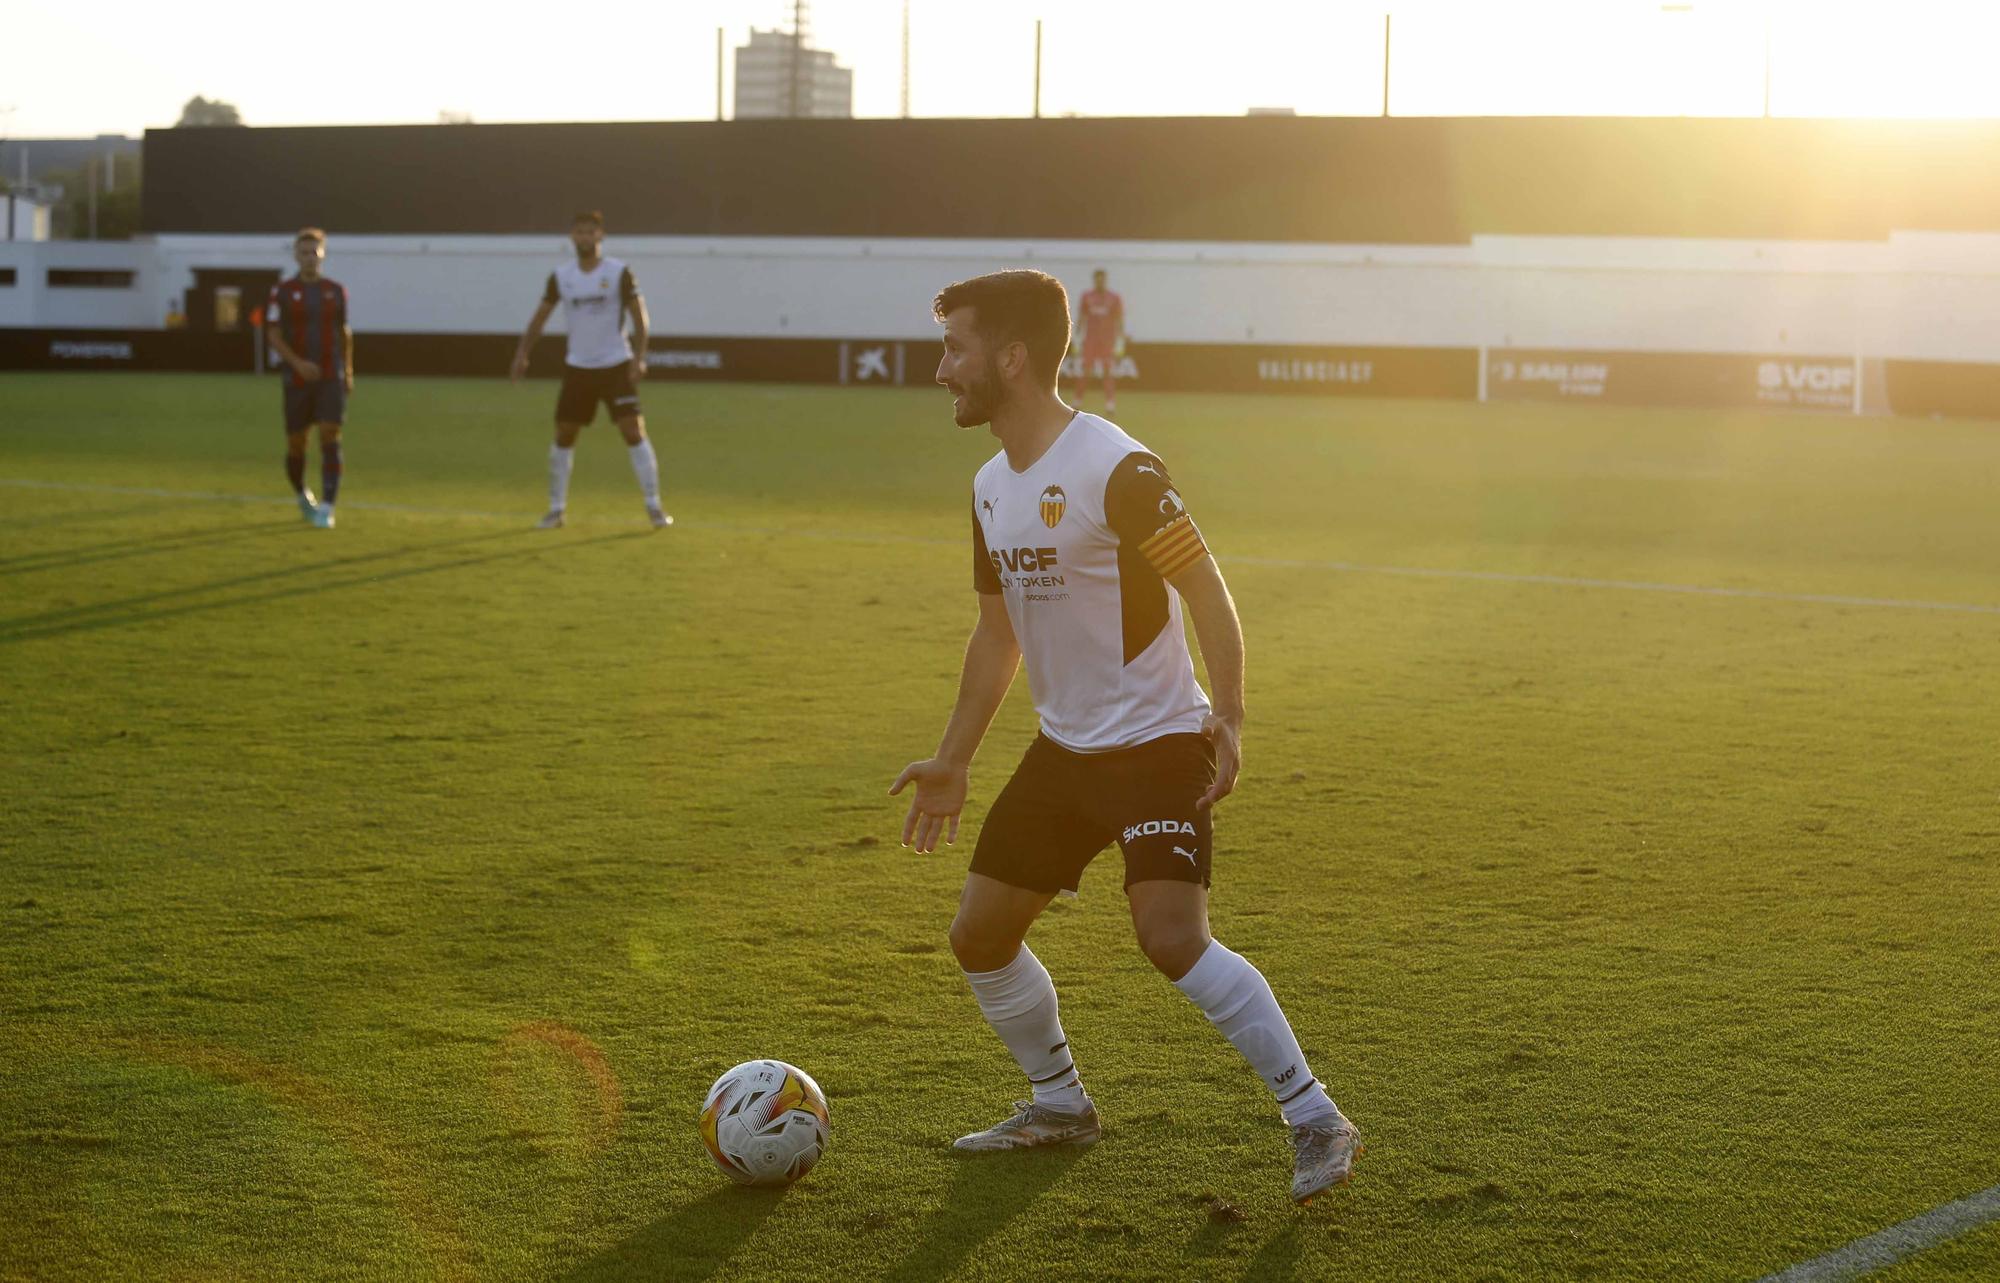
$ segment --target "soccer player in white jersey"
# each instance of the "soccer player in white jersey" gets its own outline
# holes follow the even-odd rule
[[[543,530],[563,526],[574,447],[583,428],[594,420],[599,402],[603,402],[627,445],[631,464],[643,495],[649,520],[656,529],[673,523],[661,505],[656,453],[647,435],[636,384],[645,377],[649,317],[629,267],[602,254],[604,219],[597,210],[576,213],[570,234],[577,261],[561,265],[550,274],[542,298],[516,351],[510,376],[516,383],[525,375],[531,351],[558,303],[565,307],[567,327],[565,370],[555,414],[555,436],[549,459],[549,510],[538,524]],[[627,340],[623,319],[632,317],[632,340]]]
[[[1030,1081],[1031,1095],[1011,1118],[955,1142],[965,1152],[1096,1142],[1101,1128],[1059,1019],[1056,989],[1023,938],[1055,894],[1075,891],[1086,864],[1115,841],[1124,854],[1124,885],[1140,949],[1233,1043],[1274,1094],[1295,1146],[1294,1198],[1301,1202],[1349,1178],[1359,1136],[1310,1071],[1291,1028],[1260,971],[1208,934],[1214,807],[1237,782],[1244,703],[1242,631],[1228,590],[1162,460],[1107,420],[1072,409],[1058,397],[1057,380],[1071,330],[1063,286],[1040,271],[1006,271],[948,285],[933,302],[945,339],[936,379],[952,392],[959,427],[989,426],[1003,449],[977,472],[971,498],[973,574],[979,614],[966,650],[958,697],[935,756],[906,766],[889,792],[915,785],[902,840],[923,853],[955,839],[974,754],[1024,658],[1041,730],[984,822],[948,938],[981,1010]],[[1197,682],[1181,619],[1185,604],[1216,691],[1213,707]]]

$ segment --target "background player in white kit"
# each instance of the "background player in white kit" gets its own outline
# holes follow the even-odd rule
[[[1259,970],[1209,936],[1207,910],[1213,835],[1211,807],[1234,789],[1243,716],[1243,637],[1230,594],[1162,461],[1106,419],[1072,410],[1056,393],[1070,332],[1067,299],[1060,282],[1038,271],[1008,271],[955,283],[933,300],[946,345],[936,378],[952,392],[959,427],[988,424],[1003,448],[976,475],[970,516],[979,617],[967,647],[957,701],[935,757],[906,766],[889,792],[916,785],[902,837],[922,852],[955,839],[974,754],[1024,658],[1041,730],[984,823],[949,938],[981,1009],[1032,1084],[1013,1117],[955,1142],[966,1151],[1093,1143],[1102,1133],[1059,1020],[1056,990],[1023,938],[1055,893],[1075,890],[1085,865],[1114,840],[1122,849],[1129,906],[1141,949],[1249,1061],[1278,1100],[1297,1154],[1292,1196],[1302,1202],[1349,1177],[1359,1136],[1308,1069],[1294,1033]],[[1185,601],[1217,695],[1213,710],[1197,682],[1179,613]]]
[[[636,384],[644,378],[649,324],[647,310],[629,268],[619,260],[602,256],[603,216],[595,210],[576,213],[570,234],[577,262],[559,266],[548,278],[544,294],[516,351],[510,376],[517,383],[526,372],[529,356],[557,304],[566,308],[567,335],[565,371],[556,409],[555,437],[550,456],[550,509],[538,525],[544,529],[563,526],[574,445],[583,427],[594,420],[599,402],[604,402],[625,443],[654,528],[673,524],[661,506],[656,453],[647,435]],[[628,344],[623,319],[632,316],[633,338]]]

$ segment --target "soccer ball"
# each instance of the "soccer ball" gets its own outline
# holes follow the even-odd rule
[[[788,1184],[808,1172],[823,1154],[829,1139],[829,1110],[819,1086],[804,1071],[778,1060],[755,1060],[738,1065],[722,1075],[710,1089],[701,1112],[702,1137],[713,1160],[731,1179],[741,1184],[771,1186]]]

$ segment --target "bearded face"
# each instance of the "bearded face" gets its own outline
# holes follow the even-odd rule
[[[945,320],[944,352],[935,379],[954,395],[953,413],[955,423],[963,429],[989,424],[1003,402],[1005,395],[996,356],[990,349],[987,337],[978,331],[972,308],[955,309]]]

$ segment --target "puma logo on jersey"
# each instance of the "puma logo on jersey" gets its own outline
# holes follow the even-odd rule
[[[986,499],[981,501],[981,505],[989,521],[994,517],[996,505],[995,500],[991,499]]]
[[[1153,820],[1126,827],[1123,832],[1123,841],[1130,842],[1137,838],[1164,834],[1197,836],[1195,828],[1189,822],[1177,820]]]
[[[1135,466],[1135,473],[1151,473],[1164,479],[1164,474],[1149,464],[1143,463]]]
[[[1196,852],[1187,851],[1176,845],[1172,847],[1173,853],[1184,858],[1188,859],[1191,864],[1197,864],[1197,856]]]
[[[988,554],[995,570],[1037,572],[1056,569],[1058,549],[1052,547],[1023,547],[1013,549],[989,550]]]

